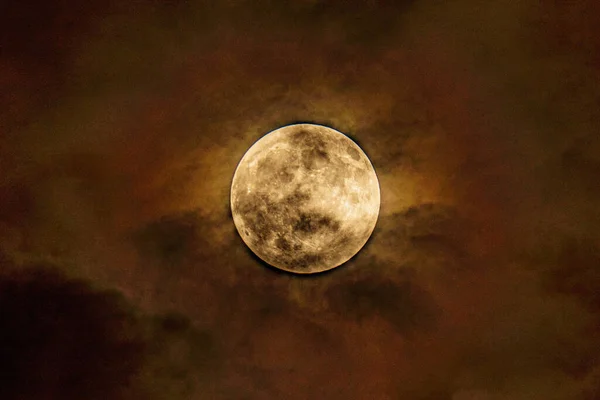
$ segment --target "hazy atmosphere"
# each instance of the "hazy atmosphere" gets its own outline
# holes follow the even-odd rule
[[[163,399],[594,400],[600,397],[600,5],[596,0],[572,1],[318,1],[245,1],[6,0],[0,3],[0,399]],[[375,231],[361,252],[345,264],[324,274],[300,276],[269,269],[250,252],[236,231],[230,211],[230,188],[236,165],[253,142],[273,129],[299,122],[322,124],[343,132],[357,142],[373,163],[381,189],[381,207]]]

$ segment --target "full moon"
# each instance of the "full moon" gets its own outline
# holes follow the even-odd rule
[[[322,272],[337,267],[352,258],[364,245],[372,233],[378,217],[380,204],[380,193],[378,179],[370,160],[357,144],[341,132],[324,126],[311,124],[296,124],[282,127],[267,134],[257,141],[243,156],[237,167],[232,181],[230,202],[234,223],[242,239],[255,254],[267,263],[277,268],[294,273],[307,274]]]

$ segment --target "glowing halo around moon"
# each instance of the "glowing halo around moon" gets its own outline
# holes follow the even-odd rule
[[[231,209],[234,223],[243,241],[261,259],[272,266],[290,272],[302,274],[318,273],[337,267],[352,258],[366,243],[373,231],[379,214],[380,200],[379,182],[370,160],[357,144],[341,132],[324,126],[312,124],[296,124],[282,127],[267,134],[253,144],[241,159],[234,174],[231,189]]]

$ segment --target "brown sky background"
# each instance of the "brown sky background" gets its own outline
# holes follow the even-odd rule
[[[0,3],[0,393],[2,399],[248,399],[567,400],[600,399],[600,5],[597,1],[430,1],[212,1],[6,0]],[[253,142],[272,129],[298,121],[325,124],[348,134],[369,154],[380,179],[382,202],[378,225],[366,248],[344,266],[322,275],[303,277],[274,272],[253,258],[236,233],[229,211],[229,187],[237,163]]]

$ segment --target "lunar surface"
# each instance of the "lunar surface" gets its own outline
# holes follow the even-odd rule
[[[344,134],[328,127],[310,124],[297,124],[283,127],[269,133],[256,142],[242,158],[234,174],[231,190],[231,206],[234,223],[242,239],[255,254],[270,265],[294,273],[306,274],[322,272],[341,265],[355,255],[364,245],[372,233],[378,217],[380,202],[380,193],[378,180],[372,164],[359,146]]]

